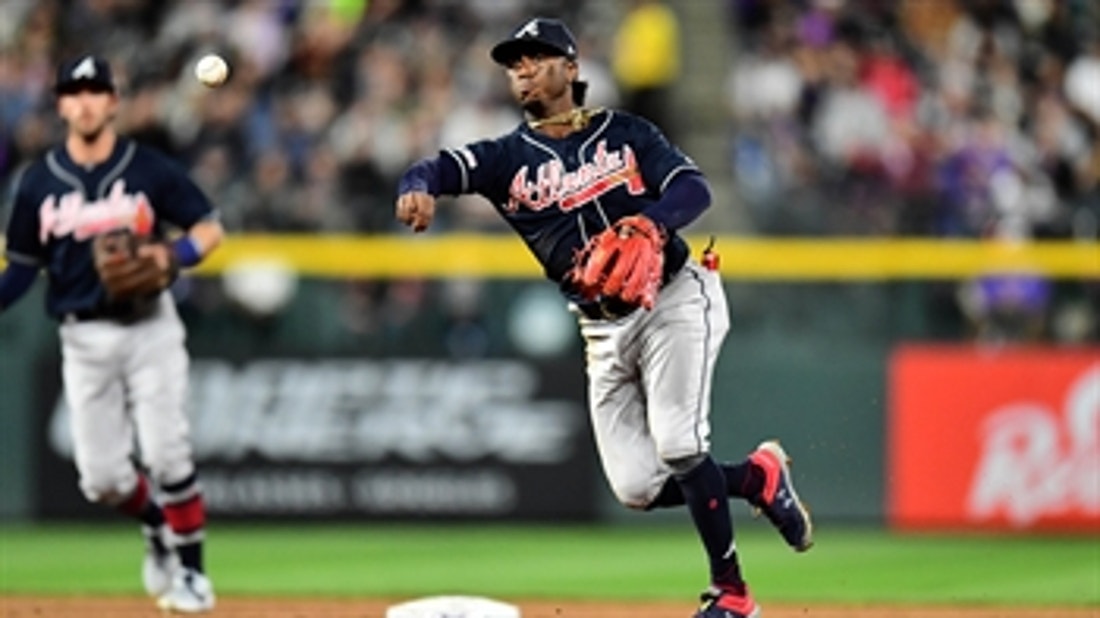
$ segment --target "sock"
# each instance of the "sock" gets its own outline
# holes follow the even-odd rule
[[[200,540],[199,542],[183,543],[175,547],[180,560],[180,564],[187,568],[191,569],[200,573],[204,572],[203,567],[203,544]]]
[[[199,572],[204,572],[203,549],[205,518],[205,509],[200,488],[197,482],[196,474],[192,474],[180,482],[165,485],[161,488],[165,496],[163,509],[165,518],[176,541],[176,549],[182,566]]]
[[[726,491],[726,496],[750,499],[758,495],[763,488],[764,480],[764,473],[760,468],[747,460],[736,464],[726,462],[718,465],[725,479]],[[647,509],[681,506],[686,503],[679,482],[671,476],[666,482],[655,499],[648,505]]]
[[[142,531],[147,542],[159,553],[165,553],[169,550],[163,541],[162,528],[165,523],[165,516],[160,506],[152,499],[148,481],[144,475],[139,474],[137,483],[129,498],[119,504],[118,508],[121,512],[137,519],[142,523]]]
[[[169,546],[165,543],[165,537],[162,525],[156,526],[142,525],[142,531],[143,535],[148,545],[159,555],[167,554],[170,550]]]
[[[721,468],[708,455],[702,462],[690,471],[675,476],[709,559],[712,583],[720,587],[732,590],[743,589],[744,585],[735,549],[733,527],[729,510],[725,479]]]
[[[137,483],[130,496],[117,507],[119,511],[140,521],[146,526],[154,529],[164,524],[165,520],[161,507],[152,499],[148,482],[144,475],[139,474]]]

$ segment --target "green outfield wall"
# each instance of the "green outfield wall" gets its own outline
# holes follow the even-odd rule
[[[716,372],[713,417],[715,451],[720,457],[740,458],[762,438],[780,436],[796,458],[796,469],[807,500],[820,516],[879,521],[883,507],[883,432],[885,361],[894,341],[903,337],[935,337],[963,329],[960,324],[939,324],[937,329],[905,315],[921,315],[929,293],[918,284],[774,284],[728,283],[733,325]],[[190,327],[190,346],[197,358],[249,362],[266,359],[301,359],[307,363],[352,358],[374,359],[439,358],[461,363],[475,362],[477,357],[523,359],[529,356],[509,326],[524,309],[530,298],[546,299],[542,282],[502,280],[480,284],[469,336],[482,341],[477,353],[463,359],[447,342],[463,336],[444,283],[426,281],[420,305],[397,320],[377,318],[382,325],[370,333],[350,332],[340,314],[349,310],[349,283],[317,280],[302,280],[293,301],[276,316],[264,319],[249,317],[224,298],[217,279],[197,280],[180,308]],[[34,435],[57,400],[55,327],[40,315],[40,288],[4,319],[0,363],[0,430],[5,463],[0,469],[5,517],[26,517],[37,511],[36,476],[43,469],[35,450],[42,442]],[[578,398],[583,396],[578,379],[583,371],[579,337],[567,330],[564,346],[537,362],[551,365],[549,380],[573,383]],[[600,477],[592,483],[601,518],[628,519],[634,516],[615,506]],[[46,489],[79,500],[75,487],[60,486]]]
[[[308,430],[310,409],[325,406],[297,392],[341,390],[342,404],[362,419],[355,430],[370,432],[376,407],[399,410],[414,392],[379,400],[357,391],[357,375],[404,375],[428,361],[437,378],[463,387],[515,375],[526,386],[505,394],[508,424],[490,426],[495,433],[523,432],[532,425],[568,437],[570,456],[520,454],[476,440],[453,444],[443,431],[423,448],[464,453],[458,476],[450,476],[444,460],[429,462],[428,475],[400,467],[411,447],[401,442],[402,414],[386,416],[384,452],[341,453],[339,481],[331,491],[403,497],[400,478],[424,483],[428,494],[451,481],[466,483],[493,517],[537,518],[547,504],[592,500],[594,506],[544,511],[548,517],[632,521],[636,516],[615,505],[577,429],[583,422],[582,345],[565,307],[514,240],[457,236],[432,238],[294,237],[236,237],[196,277],[183,280],[173,289],[187,324],[206,416],[239,433],[232,444],[216,436],[209,450],[220,499],[247,506],[256,496],[275,501],[287,516],[309,516],[304,503],[280,503],[287,488],[334,481],[298,464],[327,465],[335,456],[322,445],[299,457],[285,435],[275,457],[246,437],[263,434],[262,424],[233,424],[237,400],[219,401],[222,391],[253,401],[262,397],[266,378],[282,414],[303,415],[292,420]],[[882,522],[887,506],[887,414],[889,358],[898,346],[913,343],[970,344],[976,326],[962,314],[959,301],[963,284],[985,273],[1026,272],[1048,277],[1050,311],[1041,327],[1042,345],[1059,347],[1053,316],[1062,307],[1097,316],[1095,282],[1100,271],[1100,252],[1095,244],[1057,243],[1026,245],[857,240],[757,242],[749,239],[719,238],[732,324],[714,379],[713,443],[719,458],[739,459],[763,438],[780,437],[793,455],[801,492],[820,518]],[[56,510],[67,512],[80,502],[64,452],[55,328],[41,313],[43,283],[0,321],[0,495],[0,516],[21,519]],[[578,492],[573,497],[523,496],[518,487],[551,483],[558,473]],[[429,415],[448,401],[441,397],[426,405],[410,405],[426,427],[447,426],[447,417]],[[318,504],[333,494],[301,490]],[[1085,329],[1082,344],[1095,346],[1097,332]],[[371,476],[378,467],[395,473],[391,478]],[[463,516],[478,518],[476,503]],[[325,511],[355,517],[355,510]]]

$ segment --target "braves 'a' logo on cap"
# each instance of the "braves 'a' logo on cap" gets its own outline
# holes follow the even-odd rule
[[[71,78],[75,80],[78,79],[91,79],[96,77],[96,69],[94,61],[91,56],[87,56],[79,63],[75,66],[71,73]]]
[[[516,32],[515,38],[532,37],[539,37],[539,21],[537,18],[531,20]]]

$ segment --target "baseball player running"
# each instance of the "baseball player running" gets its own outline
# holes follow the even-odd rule
[[[686,504],[710,563],[710,585],[703,594],[697,618],[756,618],[761,613],[742,576],[727,497],[741,497],[761,510],[797,552],[812,546],[812,523],[792,484],[786,453],[777,441],[765,441],[742,462],[720,464],[709,455],[709,402],[713,367],[728,327],[727,305],[720,279],[710,258],[697,263],[677,231],[697,218],[710,204],[710,189],[699,169],[648,121],[622,112],[582,107],[587,83],[578,80],[577,45],[567,26],[557,19],[538,18],[528,21],[490,51],[493,59],[504,67],[512,92],[528,119],[510,134],[441,153],[412,165],[401,178],[395,216],[418,233],[426,229],[434,217],[436,196],[476,193],[486,197],[524,241],[569,302],[585,341],[590,416],[604,472],[616,497],[628,507],[645,510]]]
[[[109,64],[99,57],[85,56],[59,66],[55,86],[58,113],[67,125],[67,139],[24,170],[16,183],[5,252],[9,265],[0,277],[0,312],[26,293],[42,267],[48,272],[47,313],[59,322],[65,392],[71,415],[71,429],[81,490],[88,500],[108,505],[141,522],[146,542],[143,576],[144,587],[165,610],[195,613],[212,610],[216,598],[203,568],[204,506],[193,463],[184,405],[189,363],[184,329],[167,288],[179,267],[194,266],[221,242],[223,231],[208,200],[177,166],[159,154],[117,134],[111,125],[119,103]],[[135,439],[144,470],[135,469],[130,456]],[[165,240],[170,225],[184,233],[172,242]]]

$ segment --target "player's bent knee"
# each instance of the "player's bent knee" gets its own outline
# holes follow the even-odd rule
[[[648,509],[650,498],[636,495],[627,496],[616,494],[619,502],[624,506],[632,510],[644,511]]]
[[[114,506],[119,504],[127,499],[133,491],[137,480],[135,475],[97,474],[90,472],[81,476],[80,488],[86,499],[90,502]]]
[[[623,482],[613,484],[612,489],[614,494],[619,502],[628,508],[636,510],[645,510],[654,498],[654,492],[652,486],[647,482],[636,481],[638,482]]]

